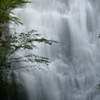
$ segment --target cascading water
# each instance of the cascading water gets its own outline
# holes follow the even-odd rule
[[[43,56],[45,56],[51,59],[51,63],[46,67],[41,65],[41,69],[42,68],[46,70],[46,72],[44,72],[40,70],[34,70],[34,68],[29,68],[28,70],[30,71],[16,71],[17,78],[24,83],[25,83],[25,89],[27,92],[28,99],[26,100],[99,100],[100,98],[100,92],[97,88],[97,85],[99,82],[100,60],[100,41],[98,38],[100,31],[100,0],[34,0],[32,4],[28,4],[23,8],[25,9],[19,8],[15,9],[14,11],[22,21],[24,25],[17,28],[17,31],[21,32],[22,31],[26,32],[32,29],[34,29],[38,31],[38,33],[42,34],[42,36],[48,39],[52,39],[57,41],[59,42],[58,44],[54,44],[51,46],[46,45],[42,44],[37,44],[39,48],[39,50],[33,51],[30,53],[34,53]],[[28,53],[27,51],[24,53]]]

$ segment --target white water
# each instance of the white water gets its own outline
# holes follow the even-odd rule
[[[34,0],[34,4],[27,4],[24,8],[24,9],[21,8],[15,9],[15,13],[17,14],[24,24],[23,26],[18,27],[17,31],[21,32],[22,31],[26,32],[32,29],[34,29],[38,31],[38,33],[42,34],[42,36],[48,39],[53,39],[58,41],[59,43],[58,44],[54,44],[51,46],[46,45],[42,44],[36,44],[39,46],[39,50],[33,51],[31,52],[43,56],[50,57],[51,61],[50,65],[46,67],[42,66],[40,66],[48,72],[44,72],[40,70],[34,70],[34,68],[29,68],[29,71],[22,71],[17,73],[17,78],[20,78],[20,81],[24,82],[27,93],[28,99],[26,100],[99,100],[100,98],[100,92],[97,88],[97,84],[99,83],[100,61],[100,41],[98,38],[100,31],[100,0]]]

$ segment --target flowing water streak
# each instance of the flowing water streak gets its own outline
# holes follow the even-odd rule
[[[28,100],[99,100],[100,96],[100,93],[98,89],[97,90],[97,85],[99,81],[99,77],[96,75],[99,75],[100,67],[99,69],[100,63],[100,52],[99,54],[100,46],[100,42],[98,38],[98,36],[100,32],[100,17],[99,19],[100,13],[100,1],[98,0],[34,0],[34,4],[28,4],[24,7],[24,11],[22,8],[18,8],[13,11],[17,14],[24,24],[23,26],[19,26],[17,30],[19,32],[23,31],[25,32],[34,29],[38,31],[38,33],[42,34],[42,36],[48,39],[53,39],[60,42],[58,43],[60,44],[54,44],[51,46],[46,45],[42,44],[36,44],[39,46],[39,50],[33,51],[31,53],[35,53],[39,55],[48,57],[52,60],[51,61],[50,65],[45,68],[44,66],[40,66],[47,70],[47,73],[43,72],[40,70],[34,70],[34,68],[29,68],[30,71],[23,71],[17,72],[17,77],[25,83],[28,97]],[[28,54],[28,51],[24,52]]]

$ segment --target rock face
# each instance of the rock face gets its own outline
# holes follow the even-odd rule
[[[0,23],[0,37],[3,37],[9,34],[9,30],[8,23]]]
[[[9,24],[8,23],[4,23],[3,28],[3,34],[1,35],[5,36],[9,34]]]
[[[3,27],[4,25],[0,23],[0,37],[2,37],[3,33]]]

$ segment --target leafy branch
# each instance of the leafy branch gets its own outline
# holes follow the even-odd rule
[[[18,25],[18,24],[22,24],[22,23],[19,18],[12,16],[15,15],[11,10],[18,7],[23,5],[27,3],[31,3],[31,1],[17,0],[0,0],[0,23],[8,22],[7,23],[10,21],[11,21]]]
[[[37,31],[33,30],[32,30],[27,33],[20,33],[19,35],[16,33],[12,35],[6,36],[2,39],[1,38],[0,42],[2,45],[2,47],[6,50],[2,50],[1,48],[0,52],[2,52],[0,56],[1,59],[2,57],[2,60],[0,62],[0,68],[1,68],[5,69],[2,67],[9,68],[9,65],[10,67],[12,63],[19,62],[29,62],[27,63],[31,62],[32,64],[35,63],[41,63],[48,64],[50,62],[48,58],[39,56],[34,54],[30,54],[18,57],[16,57],[10,58],[15,54],[17,53],[15,52],[22,50],[20,51],[29,50],[37,49],[37,46],[35,44],[36,42],[41,43],[45,43],[50,45],[55,42],[56,44],[57,42],[53,40],[48,40],[44,38],[39,38],[40,34],[37,34],[33,33]],[[28,59],[23,59],[23,58],[27,58]]]

